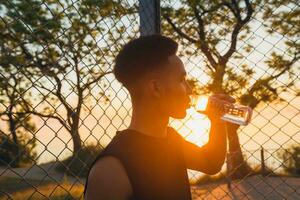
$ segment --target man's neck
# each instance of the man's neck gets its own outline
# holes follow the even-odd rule
[[[169,117],[160,115],[155,109],[148,109],[136,107],[133,108],[133,109],[131,121],[130,126],[127,128],[130,129],[135,130],[143,134],[155,137],[165,137],[167,133],[167,126],[169,121]]]

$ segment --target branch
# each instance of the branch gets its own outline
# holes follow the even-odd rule
[[[231,44],[229,49],[222,57],[222,63],[226,63],[228,60],[236,50],[237,38],[238,35],[241,29],[250,19],[253,13],[253,9],[250,3],[249,4],[249,0],[245,0],[247,10],[247,14],[245,18],[245,19],[242,20],[240,17],[240,14],[235,14],[235,12],[233,12],[236,17],[237,15],[237,22],[232,33],[231,38]],[[237,13],[240,13],[240,11],[236,4]]]
[[[84,84],[82,88],[83,88],[82,91],[86,90],[89,86],[97,82],[103,77],[106,75],[110,74],[111,72],[112,74],[112,71],[108,71],[108,72],[103,73],[96,78],[92,81],[90,82],[86,82],[88,83]]]
[[[46,90],[50,92],[54,95],[58,97],[58,99],[59,99],[66,109],[68,114],[72,113],[72,109],[69,106],[63,97],[61,93],[62,86],[61,81],[55,73],[50,70],[49,70],[47,66],[43,65],[41,61],[34,61],[34,63],[40,70],[45,71],[42,73],[45,73],[49,75],[54,78],[58,87],[57,91],[55,92],[50,91],[46,89]],[[23,52],[27,57],[28,59],[33,60],[33,57],[29,52],[25,46],[21,42],[21,47]],[[37,55],[36,58],[38,58]],[[43,89],[45,89],[44,87]]]
[[[265,87],[274,94],[276,95],[277,93],[277,89],[279,88],[274,88],[271,86],[267,84],[265,84]]]
[[[9,76],[14,80],[14,84],[13,87],[12,85],[13,89],[11,96],[9,98],[11,101],[11,103],[15,103],[12,101],[14,101],[16,97],[15,96],[16,93],[19,94],[17,91],[18,82],[16,76],[12,75],[13,76]],[[21,81],[20,79],[19,81]]]
[[[75,55],[73,59],[75,64],[74,64],[76,76],[76,80],[77,84],[76,82],[76,87],[78,91],[79,93],[81,89],[80,80],[80,75],[81,77],[80,72],[78,65],[78,60],[76,56]]]
[[[186,34],[181,31],[172,21],[169,16],[165,14],[164,16],[163,14],[163,16],[172,27],[180,36],[186,39],[190,42],[193,43],[197,43],[198,41],[196,39],[192,38]]]
[[[58,98],[58,100],[62,103],[65,108],[67,112],[67,116],[72,116],[70,115],[74,112],[73,111],[72,109],[64,98],[62,94],[62,85],[61,81],[55,73],[55,72],[50,71],[48,68],[44,68],[42,73],[44,73],[53,78],[54,78],[56,85],[57,85],[57,89],[54,91],[49,89],[42,85],[38,84],[38,86],[36,83],[36,86],[41,88],[47,91]],[[67,117],[68,123],[71,124],[72,124],[69,117]]]
[[[57,96],[56,95],[56,93],[52,90],[51,90],[48,88],[42,85],[35,83],[36,86],[41,88],[45,90],[53,95]]]
[[[47,114],[43,114],[38,112],[32,111],[28,111],[24,112],[18,112],[13,114],[33,114],[43,118],[50,118],[58,120],[70,133],[71,130],[65,122],[64,120],[57,116],[52,115],[48,114],[47,116]]]
[[[31,60],[33,60],[33,56],[31,54],[24,45],[23,43],[19,43],[22,50],[26,57],[26,59]]]
[[[80,83],[80,71],[78,65],[78,60],[76,54],[75,55],[73,59],[75,64],[74,68],[75,66],[76,78],[76,86],[78,93],[78,99],[76,109],[76,113],[79,114],[81,109],[82,103],[82,95],[83,91]]]
[[[220,54],[216,48],[216,46],[211,46],[211,53],[214,55],[216,55],[214,56],[218,58],[219,61],[221,59],[221,55]]]
[[[276,79],[283,74],[288,70],[290,69],[292,65],[300,59],[300,56],[296,56],[296,54],[293,59],[285,66],[285,68],[275,75],[274,76],[270,76],[262,80],[262,79],[259,80],[255,82],[249,91],[249,94],[253,94],[257,89],[259,85],[263,82],[264,82],[264,85],[269,89],[267,85],[267,83],[268,83],[272,80]]]
[[[295,53],[294,57],[286,66],[283,70],[274,76],[273,77],[272,79],[277,78],[287,71],[288,70],[289,70],[292,65],[300,59],[300,55],[298,56],[297,57],[297,53]]]
[[[226,2],[222,2],[216,5],[210,9],[209,10],[205,10],[203,6],[201,4],[197,5],[202,9],[201,16],[202,16],[207,13],[213,12],[217,10],[223,6],[227,5],[226,4]]]
[[[234,9],[232,6],[229,2],[224,3],[225,6],[231,11],[238,21],[241,21],[241,17],[239,8],[237,2],[234,0],[232,0],[232,4],[234,5]]]
[[[57,89],[55,93],[54,91],[55,96],[57,96],[57,97],[64,106],[67,111],[68,116],[70,116],[70,115],[73,111],[70,107],[68,103],[66,101],[62,95],[61,88],[62,90],[62,85],[61,81],[58,77],[57,74],[53,73],[52,76],[55,80],[58,88]]]
[[[204,29],[205,29],[202,18],[197,8],[195,7],[193,7],[193,10],[197,20],[198,24],[198,30],[200,41],[200,48],[203,53],[204,53],[212,67],[216,70],[217,64],[213,57],[211,53],[211,51],[208,46],[206,42],[206,37]]]
[[[239,10],[238,3],[235,1],[237,0],[232,0],[232,2],[234,6],[234,8],[235,8],[237,13],[236,13],[239,18],[241,17],[240,12],[240,8]],[[248,3],[249,3],[249,2],[248,1]]]

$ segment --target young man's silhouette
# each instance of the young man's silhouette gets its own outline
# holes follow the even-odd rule
[[[186,71],[180,58],[176,55],[178,44],[171,39],[160,35],[139,37],[127,43],[117,55],[114,68],[114,74],[118,81],[127,88],[130,94],[133,108],[131,122],[127,129],[118,132],[110,143],[97,158],[91,168],[86,182],[85,195],[85,200],[123,200],[127,199],[142,200],[186,200],[191,198],[187,169],[191,169],[212,175],[219,172],[224,162],[226,151],[226,139],[225,122],[219,119],[223,110],[219,108],[210,108],[207,113],[211,123],[209,142],[201,148],[187,141],[172,128],[168,127],[169,117],[180,119],[184,118],[190,102],[191,89],[186,80]],[[225,101],[234,102],[233,98],[226,95],[216,94],[215,97]],[[236,128],[234,125],[227,123],[227,129]]]

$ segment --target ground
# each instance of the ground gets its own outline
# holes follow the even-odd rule
[[[196,186],[191,186],[191,188],[193,199],[198,200],[203,199],[208,200],[212,199],[233,200],[280,200],[284,199],[293,200],[300,200],[300,178],[286,177],[264,177],[259,175],[248,177],[242,180],[232,181],[230,189],[225,182],[214,183]],[[64,184],[64,187],[77,188],[74,192],[78,197],[82,193],[85,180],[83,179],[78,179],[68,176],[64,176],[64,174],[56,171],[55,166],[58,162],[53,162],[34,166],[31,168],[0,168],[0,193],[0,197],[4,195],[4,192],[15,195],[16,199],[20,199],[16,197],[20,192],[26,190],[29,195],[40,189],[45,192],[37,192],[46,195],[53,195],[53,191],[57,189],[59,184],[60,185]],[[43,198],[30,198],[31,199],[45,199]],[[68,189],[65,193],[72,190]],[[60,194],[64,194],[63,190]]]
[[[212,199],[233,200],[280,200],[284,199],[293,200],[300,200],[300,178],[284,177],[264,177],[259,175],[255,176],[245,178],[245,179],[232,182],[230,189],[226,183],[218,184],[209,184],[201,186],[192,186],[191,188],[194,200],[203,199],[208,200]]]

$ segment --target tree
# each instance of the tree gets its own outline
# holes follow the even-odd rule
[[[31,163],[35,162],[36,155],[34,148],[36,145],[34,136],[30,137],[36,130],[35,125],[31,119],[31,116],[23,112],[30,103],[30,99],[27,97],[31,95],[26,93],[26,88],[28,85],[28,81],[24,80],[20,73],[12,64],[13,60],[10,60],[10,52],[5,41],[1,41],[1,52],[3,52],[0,57],[0,103],[4,109],[0,110],[0,116],[2,121],[6,122],[7,126],[7,132],[4,128],[0,130],[0,160],[13,167],[18,167],[22,164]],[[2,55],[6,53],[6,56]]]
[[[80,122],[80,118],[82,111],[91,109],[91,107],[85,104],[94,97],[96,101],[107,98],[103,92],[109,85],[101,78],[110,73],[109,67],[111,59],[116,49],[113,45],[127,40],[123,35],[126,29],[124,24],[118,23],[120,18],[133,11],[123,6],[119,1],[85,0],[75,2],[68,0],[63,1],[55,0],[48,0],[44,1],[38,0],[15,1],[1,1],[2,10],[5,14],[2,20],[4,25],[1,31],[4,31],[2,39],[9,42],[18,43],[17,47],[13,49],[16,58],[21,57],[13,64],[18,68],[24,68],[23,75],[30,79],[35,90],[39,92],[45,106],[43,110],[38,110],[33,106],[25,111],[45,118],[51,118],[56,120],[70,133],[73,142],[74,154],[82,149],[82,143],[79,132]],[[96,90],[97,93],[92,94],[92,90]]]
[[[281,76],[286,75],[289,77],[288,82],[284,85],[277,84],[273,89],[275,98],[278,96],[279,92],[286,91],[289,89],[295,93],[295,97],[300,95],[300,89],[296,85],[299,78],[298,74],[300,67],[299,68],[300,50],[300,43],[299,39],[300,35],[300,20],[299,18],[300,14],[300,10],[299,6],[296,1],[285,1],[281,0],[277,1],[273,0],[264,2],[265,7],[265,11],[263,14],[263,18],[266,22],[266,27],[267,31],[271,34],[280,34],[283,38],[285,45],[284,52],[273,52],[271,55],[271,59],[267,60],[268,68],[275,69],[277,73],[272,76],[268,77],[264,79],[265,84],[269,84]]]
[[[198,86],[198,93],[204,94],[215,93],[223,93],[231,95],[237,98],[240,103],[255,108],[260,102],[271,102],[277,100],[282,100],[279,96],[280,93],[288,88],[295,87],[297,76],[295,72],[296,68],[295,64],[299,59],[299,41],[294,40],[294,42],[288,41],[285,45],[292,57],[293,58],[273,53],[271,59],[265,61],[268,68],[274,73],[261,75],[258,79],[256,69],[246,64],[235,66],[234,62],[244,58],[243,53],[249,52],[255,48],[249,43],[243,46],[238,43],[249,37],[251,30],[250,21],[256,17],[271,21],[270,27],[273,31],[280,26],[282,30],[281,33],[285,34],[284,29],[288,30],[291,25],[294,30],[296,23],[296,15],[299,22],[299,9],[293,1],[287,1],[293,5],[294,10],[289,10],[292,17],[283,11],[279,14],[275,15],[269,9],[265,10],[261,10],[262,1],[258,0],[251,1],[247,0],[240,1],[232,0],[215,1],[192,0],[183,0],[174,7],[166,6],[162,9],[164,19],[162,23],[163,34],[168,35],[178,40],[183,47],[181,54],[190,58],[198,56],[197,50],[203,53],[205,66],[207,73],[211,80],[207,85]],[[248,167],[243,159],[240,142],[237,134],[237,130],[228,134],[229,146],[229,152],[234,155],[231,160],[231,164],[235,169],[232,175],[233,178],[241,178],[249,173]],[[281,84],[275,81],[280,77],[289,74],[289,83],[285,84]],[[267,1],[262,7],[272,8],[276,7],[276,1],[271,2]],[[290,38],[299,38],[299,29],[291,34]],[[277,20],[283,17],[287,21],[282,26]],[[290,25],[288,25],[290,21],[294,22]],[[291,45],[294,50],[292,54]]]

